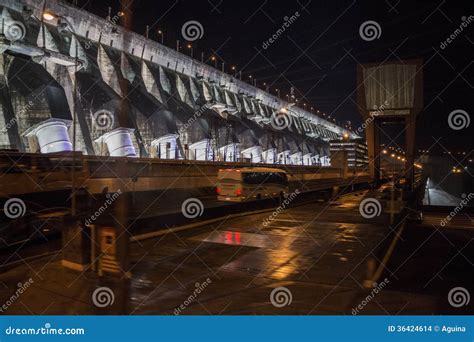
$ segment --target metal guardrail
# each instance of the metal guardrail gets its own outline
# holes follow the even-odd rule
[[[73,166],[76,173],[76,187],[89,187],[92,192],[101,192],[101,188],[109,186],[109,191],[115,191],[113,183],[132,183],[138,192],[142,187],[143,191],[159,189],[163,184],[177,176],[177,170],[195,186],[212,186],[212,180],[220,168],[253,167],[261,167],[284,168],[289,174],[290,181],[320,181],[326,179],[344,178],[343,170],[338,168],[304,165],[289,165],[257,164],[241,162],[231,162],[184,160],[174,160],[151,158],[138,158],[95,156],[88,156],[81,153],[67,153],[47,154],[26,153],[7,151],[0,151],[0,171],[2,178],[0,185],[0,197],[6,197],[17,194],[34,193],[58,190],[67,190],[71,188]],[[348,177],[368,177],[368,173],[358,169],[350,169],[346,175]],[[198,179],[207,178],[205,182]]]

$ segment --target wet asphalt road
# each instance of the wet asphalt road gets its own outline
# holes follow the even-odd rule
[[[425,235],[408,226],[379,282],[385,281],[384,287],[368,300],[366,296],[374,294],[374,289],[363,289],[364,282],[373,271],[372,265],[379,265],[397,228],[388,226],[388,215],[383,212],[380,216],[370,219],[362,218],[358,206],[364,197],[376,197],[386,207],[382,193],[374,191],[360,191],[331,202],[318,202],[277,210],[231,218],[203,226],[177,231],[131,244],[131,279],[98,278],[93,272],[74,272],[61,267],[58,254],[35,260],[0,274],[0,299],[7,300],[19,283],[31,277],[35,282],[8,309],[8,314],[205,314],[395,314],[426,314],[453,313],[453,309],[446,307],[446,291],[454,284],[467,285],[472,273],[472,253],[468,253],[473,230],[463,229],[449,246],[452,252],[463,247],[463,264],[449,262],[451,254],[438,253],[440,240],[431,238],[424,242]],[[95,306],[91,294],[100,286],[109,287],[113,293],[113,303],[103,308]],[[429,290],[419,286],[422,281],[435,275],[441,269],[441,275],[454,274],[445,284],[437,279]],[[472,311],[469,305],[454,313]],[[421,243],[423,247],[413,253]]]

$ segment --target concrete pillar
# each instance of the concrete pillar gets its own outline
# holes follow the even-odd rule
[[[416,134],[415,136],[416,130],[416,115],[411,115],[405,118],[405,128],[406,154],[405,171],[406,171],[405,175],[407,180],[407,186],[409,191],[413,191],[414,176],[415,172],[414,166],[415,142]]]
[[[18,119],[15,115],[13,106],[11,101],[10,90],[9,90],[7,77],[8,71],[9,59],[12,58],[0,53],[0,128],[0,148],[13,149],[23,149],[23,145],[18,130]]]
[[[341,176],[343,179],[347,179],[348,175],[348,151],[344,150],[340,151],[338,151],[332,154],[331,155],[331,166],[335,168],[337,168],[341,170]]]
[[[380,133],[375,120],[373,120],[367,124],[366,131],[365,129],[368,150],[369,172],[374,182],[378,183],[380,179],[380,169],[381,165],[380,161],[381,157],[380,152],[380,140],[379,142]]]
[[[213,97],[210,86],[207,82],[203,81],[202,82],[202,87],[204,98],[206,102],[209,102],[213,100]]]
[[[194,102],[193,102],[189,93],[184,83],[181,79],[181,78],[177,73],[176,75],[176,87],[178,91],[179,96],[180,100],[193,108],[194,106]]]
[[[191,95],[194,102],[200,100],[201,95],[197,83],[196,85],[196,81],[193,78],[189,77],[189,80]]]
[[[149,94],[161,103],[164,103],[163,97],[161,93],[161,91],[153,75],[146,62],[142,60],[141,69],[141,76],[144,83],[146,89]]]
[[[85,225],[85,221],[80,219],[79,217],[65,216],[63,220],[62,241],[62,257],[61,264],[65,267],[77,271],[82,272],[88,269],[91,263],[91,241],[89,233],[89,229]]]
[[[88,269],[93,262],[91,253],[92,241],[91,228],[87,226],[91,217],[91,208],[96,204],[85,188],[76,188],[76,216],[67,215],[63,219],[62,242],[62,266],[71,269],[82,272]]]
[[[122,75],[122,77],[132,83],[134,82],[136,75],[136,74],[132,67],[128,58],[124,52],[121,53],[121,58],[120,62],[121,62],[120,68]]]
[[[161,86],[164,91],[170,95],[172,94],[172,86],[170,81],[166,73],[162,67],[160,65],[159,70],[159,77]]]
[[[97,62],[103,81],[113,89],[120,97],[124,97],[123,91],[120,84],[120,80],[117,72],[113,63],[102,45],[99,45],[98,49]]]

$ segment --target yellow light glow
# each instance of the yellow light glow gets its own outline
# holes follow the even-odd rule
[[[50,12],[46,11],[43,14],[43,18],[48,21],[50,21],[56,18],[57,16],[54,14]]]

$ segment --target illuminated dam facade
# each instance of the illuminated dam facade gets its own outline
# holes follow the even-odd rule
[[[0,0],[0,11],[2,23],[0,45],[0,128],[0,148],[45,153],[76,150],[88,155],[143,157],[176,159],[304,165],[330,165],[328,140],[340,139],[345,133],[356,139],[356,134],[227,74],[158,43],[114,24],[113,20],[102,19],[85,11],[61,2],[27,0]],[[49,20],[42,18],[45,10],[55,15]]]

